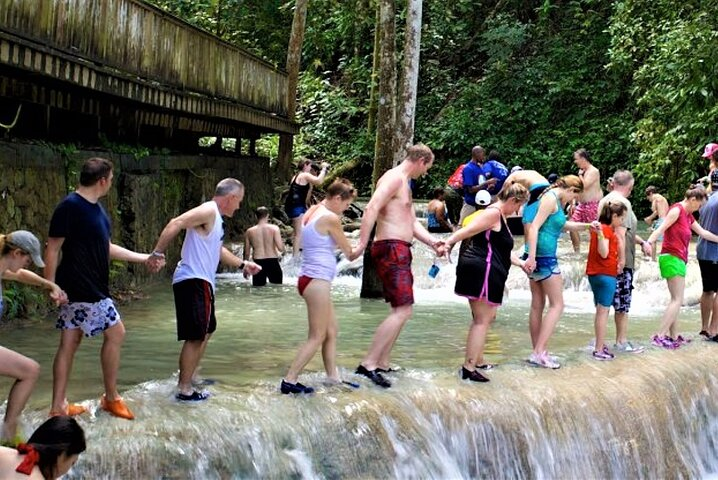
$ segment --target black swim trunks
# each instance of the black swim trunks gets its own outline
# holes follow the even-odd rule
[[[277,284],[283,284],[283,273],[278,258],[267,258],[265,259],[254,259],[255,263],[262,267],[262,270],[256,274],[252,276],[252,282],[253,286],[265,286],[268,279],[270,283]]]
[[[216,324],[213,289],[210,283],[204,280],[196,279],[189,279],[173,284],[174,299],[176,309],[177,331],[178,340],[204,340],[207,334],[213,333],[216,329]]]

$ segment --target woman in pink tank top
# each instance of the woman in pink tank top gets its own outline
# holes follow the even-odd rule
[[[718,242],[718,236],[704,229],[694,220],[693,213],[699,210],[707,198],[706,191],[701,187],[693,186],[686,191],[684,200],[671,206],[663,222],[650,236],[647,240],[653,249],[656,241],[663,234],[663,239],[661,254],[658,258],[661,276],[666,279],[670,296],[670,300],[663,315],[659,331],[650,339],[654,345],[668,349],[674,349],[691,341],[677,334],[677,320],[679,311],[683,301],[689,242],[693,232],[709,241]]]
[[[359,256],[359,252],[352,248],[342,228],[341,216],[356,196],[355,190],[349,181],[337,178],[328,189],[325,201],[310,208],[304,216],[303,258],[298,283],[298,289],[307,306],[309,329],[308,340],[300,348],[287,374],[280,384],[280,391],[284,394],[310,394],[315,390],[298,382],[298,375],[321,347],[325,370],[330,383],[341,383],[336,364],[336,343],[338,327],[331,296],[331,282],[335,274],[336,264],[334,253],[337,246],[352,261]],[[359,386],[343,382],[355,387]]]

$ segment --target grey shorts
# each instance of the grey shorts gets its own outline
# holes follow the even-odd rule
[[[121,322],[121,318],[111,298],[106,298],[94,303],[84,302],[71,302],[61,306],[59,312],[59,316],[55,327],[62,330],[81,329],[86,337],[91,337],[99,334],[118,323]]]

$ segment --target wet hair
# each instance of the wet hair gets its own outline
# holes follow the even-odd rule
[[[109,177],[113,169],[113,165],[111,161],[103,158],[95,157],[85,161],[80,172],[80,185],[87,187],[94,186],[100,179]]]
[[[575,151],[574,154],[575,155],[583,158],[589,162],[591,162],[591,157],[589,153],[586,149],[582,148]]]
[[[445,189],[442,187],[437,187],[433,189],[432,194],[432,199],[437,199],[441,196],[445,194]]]
[[[426,164],[434,159],[434,155],[430,148],[422,143],[418,143],[410,147],[407,152],[406,158],[411,161],[415,162],[423,159]]]
[[[496,150],[491,150],[488,155],[488,160],[500,161],[501,158],[499,152]]]
[[[33,447],[39,455],[37,465],[45,478],[53,478],[59,457],[63,453],[67,456],[79,454],[86,450],[86,444],[84,432],[76,420],[69,416],[60,415],[49,418],[33,432],[27,443]]]
[[[624,187],[629,185],[635,180],[631,172],[627,170],[617,170],[611,178],[612,178],[614,186],[620,186]]]
[[[691,185],[685,193],[685,199],[689,199],[694,198],[701,201],[705,200],[707,197],[707,193],[704,187],[700,185]]]
[[[520,203],[524,203],[528,200],[529,196],[529,192],[527,188],[519,183],[513,183],[513,184],[506,186],[498,193],[497,197],[500,201],[505,202],[513,198]]]
[[[221,197],[243,190],[244,188],[243,184],[239,180],[232,178],[225,178],[218,183],[215,190],[215,196]]]
[[[268,208],[264,206],[260,206],[255,210],[255,214],[258,220],[264,219],[265,218],[269,216],[269,210]]]
[[[626,205],[619,201],[607,201],[604,205],[599,214],[599,222],[606,225],[610,225],[612,221],[613,214],[620,216],[624,215],[627,210]]]
[[[340,196],[342,200],[346,200],[351,198],[355,198],[357,193],[352,184],[349,180],[343,178],[339,178],[334,180],[331,185],[327,188],[326,193],[327,198],[335,197],[336,196]]]
[[[651,186],[646,187],[645,192],[645,194],[646,196],[654,194],[658,192],[658,191],[657,187],[651,185]]]

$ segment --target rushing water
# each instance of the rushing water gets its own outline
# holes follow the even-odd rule
[[[88,447],[69,478],[183,479],[268,478],[702,478],[718,471],[718,385],[712,371],[717,367],[715,344],[698,340],[674,353],[652,349],[640,356],[621,355],[613,362],[593,362],[586,346],[592,337],[593,304],[583,273],[585,257],[570,253],[567,240],[562,241],[561,259],[566,281],[566,311],[549,346],[564,365],[557,372],[529,367],[524,361],[531,349],[527,328],[529,293],[525,274],[514,268],[507,284],[508,296],[490,333],[486,358],[500,367],[488,373],[492,382],[478,385],[458,380],[469,319],[467,302],[453,294],[454,266],[443,264],[436,280],[426,274],[433,257],[421,244],[414,247],[417,302],[414,315],[399,338],[392,360],[403,368],[391,377],[395,386],[383,391],[351,374],[368,347],[376,326],[389,310],[382,300],[359,300],[360,279],[349,274],[359,267],[343,261],[332,293],[341,327],[337,355],[344,376],[362,383],[357,391],[325,386],[319,355],[310,364],[300,381],[319,388],[313,397],[296,398],[279,394],[278,385],[307,331],[306,309],[294,286],[296,268],[288,267],[284,285],[255,289],[239,275],[221,274],[217,292],[218,329],[210,343],[203,362],[203,374],[217,380],[209,401],[192,406],[173,401],[179,344],[175,339],[174,310],[169,280],[147,291],[148,298],[120,308],[127,330],[120,375],[120,389],[137,418],[134,422],[114,418],[97,408],[102,386],[99,362],[100,339],[85,339],[77,355],[69,390],[70,400],[87,404],[91,412],[79,418],[87,433]],[[3,345],[36,359],[43,367],[42,377],[24,416],[29,431],[47,416],[50,398],[52,360],[59,336],[50,320],[31,320],[1,331]],[[655,263],[639,261],[630,330],[631,338],[647,345],[669,295]],[[699,330],[700,277],[694,260],[688,270],[687,306],[681,312],[682,331],[694,334]],[[7,392],[9,381],[1,380],[0,392]]]

